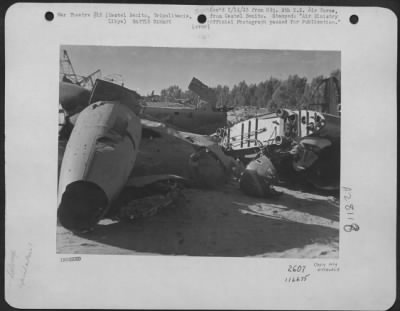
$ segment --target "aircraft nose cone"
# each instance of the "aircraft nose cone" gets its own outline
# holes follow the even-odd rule
[[[74,232],[83,232],[90,231],[97,223],[104,214],[108,206],[108,199],[104,191],[95,183],[87,181],[75,181],[67,186],[65,191],[62,196],[60,204],[57,213],[58,219],[62,226]]]

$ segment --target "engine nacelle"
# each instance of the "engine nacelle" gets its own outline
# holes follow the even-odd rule
[[[111,203],[124,187],[133,168],[141,138],[141,121],[131,109],[117,101],[99,101],[85,108],[79,115],[66,147],[60,171],[58,194],[58,218],[61,224],[67,229],[80,232],[90,230],[107,210]]]

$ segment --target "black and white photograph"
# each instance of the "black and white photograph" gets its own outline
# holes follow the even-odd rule
[[[340,100],[341,84],[340,51],[318,51],[164,48],[156,47],[60,46],[59,152],[57,253],[104,254],[151,254],[164,255],[315,258],[337,258],[339,254],[340,120],[341,104]]]

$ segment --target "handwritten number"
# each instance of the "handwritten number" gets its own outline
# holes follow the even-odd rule
[[[288,270],[288,272],[304,272],[306,267],[305,265],[289,265]]]

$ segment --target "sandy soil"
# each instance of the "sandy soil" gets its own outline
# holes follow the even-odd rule
[[[325,196],[279,187],[285,193],[277,199],[259,199],[243,195],[233,182],[216,191],[195,189],[184,189],[185,202],[182,206],[166,208],[154,216],[135,220],[118,222],[107,219],[102,220],[94,232],[78,236],[59,226],[57,228],[57,252],[73,254],[146,254],[171,255],[212,256],[245,256],[311,258],[338,258],[339,238],[339,204],[333,196]]]

